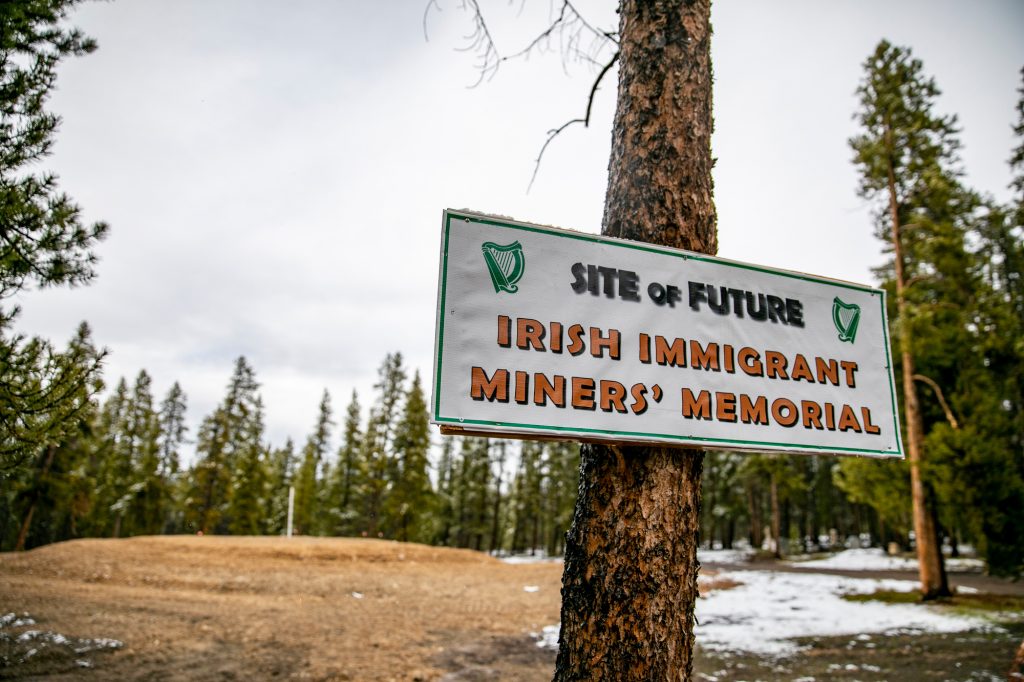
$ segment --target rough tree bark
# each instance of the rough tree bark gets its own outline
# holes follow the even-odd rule
[[[700,479],[704,452],[678,448],[583,445],[579,493],[572,526],[567,537],[562,594],[562,625],[555,680],[688,680],[692,671],[694,608],[697,592]],[[717,250],[716,215],[712,197],[711,116],[710,0],[623,0],[620,7],[619,85],[603,227],[604,235],[649,242],[712,254]]]
[[[906,282],[899,208],[893,164],[890,159],[887,171],[890,214],[894,253],[896,299],[901,348],[902,378],[908,454],[911,474],[912,509],[922,595],[924,601],[951,595],[941,554],[934,511],[921,472],[924,427],[915,380],[916,371],[912,350],[912,333],[906,296]],[[892,133],[887,125],[886,141],[892,149]]]

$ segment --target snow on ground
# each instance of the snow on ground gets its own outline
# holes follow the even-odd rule
[[[916,571],[918,566],[916,558],[896,556],[888,556],[881,548],[868,548],[864,549],[851,549],[837,553],[826,558],[801,561],[790,561],[789,564],[804,567],[849,570],[911,570]],[[981,560],[972,558],[946,558],[945,562],[947,570],[954,571],[964,571],[981,570],[984,565]]]
[[[867,579],[808,573],[738,570],[719,573],[714,578],[740,583],[737,587],[713,591],[698,600],[696,610],[697,621],[696,635],[699,646],[719,652],[745,651],[760,655],[787,656],[801,649],[792,639],[802,637],[851,635],[872,649],[871,638],[894,632],[952,632],[992,628],[991,624],[979,618],[944,613],[926,605],[890,604],[876,601],[853,602],[842,599],[843,594],[868,594],[880,590],[909,592],[918,588],[917,581]],[[535,634],[538,646],[557,648],[559,625],[552,625]]]
[[[561,563],[564,559],[561,557],[548,557],[544,552],[538,552],[533,555],[523,554],[510,555],[499,557],[502,562],[512,564],[552,563]]]
[[[697,551],[697,558],[702,565],[709,564],[741,564],[748,563],[755,554],[754,550],[748,549],[699,549]]]
[[[717,574],[716,579],[734,580],[743,584],[731,589],[714,591],[698,601],[696,611],[698,622],[696,636],[700,646],[717,651],[747,651],[758,654],[787,655],[799,650],[794,637],[851,635],[868,642],[871,636],[898,631],[955,632],[993,627],[982,619],[959,615],[948,615],[928,606],[911,604],[891,604],[874,601],[853,602],[842,599],[842,594],[868,594],[878,590],[912,591],[918,588],[916,581],[867,579],[817,574],[764,571],[734,571]]]

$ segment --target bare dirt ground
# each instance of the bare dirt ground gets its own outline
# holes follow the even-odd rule
[[[555,652],[537,647],[534,633],[559,621],[561,563],[508,564],[476,552],[359,539],[173,536],[66,542],[22,553],[0,554],[0,679],[97,680],[549,680],[554,666]],[[1024,633],[1023,619],[1001,634],[914,635],[898,634],[875,640],[876,648],[861,647],[853,637],[810,638],[804,655],[781,661],[740,654],[696,653],[695,680],[857,679],[864,680],[969,680],[980,670],[1003,672]],[[983,576],[955,576],[953,582],[983,582],[1004,594],[1019,595],[1019,583],[992,583]],[[702,589],[730,589],[731,583],[715,579],[716,566],[702,568]],[[780,570],[781,566],[771,563],[746,568]],[[1014,609],[1023,603],[1020,596],[1010,596]]]
[[[0,554],[0,612],[26,613],[37,623],[10,629],[8,660],[0,659],[0,678],[45,675],[47,679],[228,680],[232,679],[435,680],[537,679],[551,676],[554,653],[538,648],[530,634],[559,621],[560,563],[509,565],[476,552],[358,539],[169,536],[110,540],[81,540],[49,546],[19,554]],[[17,644],[17,637],[31,630],[56,633],[72,643],[61,647],[44,637]],[[124,646],[75,653],[99,637],[119,640]],[[22,663],[29,645],[38,650]]]

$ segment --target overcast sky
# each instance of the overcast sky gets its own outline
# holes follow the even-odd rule
[[[582,114],[595,71],[586,64],[562,61],[557,50],[506,63],[478,87],[473,54],[459,51],[472,27],[457,0],[443,0],[424,18],[425,0],[301,0],[124,0],[83,4],[72,22],[99,41],[97,53],[64,63],[50,107],[64,118],[50,166],[90,220],[107,220],[112,234],[99,247],[98,278],[88,287],[23,295],[22,330],[65,343],[81,320],[91,323],[97,343],[111,349],[105,375],[109,385],[144,368],[152,375],[158,401],[176,379],[188,394],[191,434],[222,397],[236,356],[247,355],[262,385],[269,441],[278,446],[290,435],[301,445],[313,425],[321,392],[329,389],[339,418],[354,388],[366,407],[384,353],[397,350],[430,383],[441,214],[445,207],[465,208],[595,233],[600,231],[617,77],[611,72],[596,100],[590,129],[571,128],[549,147],[533,188],[525,191],[547,130]],[[871,267],[882,261],[867,207],[858,197],[849,144],[862,64],[881,38],[912,49],[943,90],[939,112],[959,115],[969,184],[1005,200],[1015,103],[1024,59],[1024,3],[1014,0],[769,2],[724,0],[713,6],[715,192],[721,256],[869,284]],[[511,55],[542,28],[552,5],[548,0],[481,0],[501,52]],[[577,1],[593,25],[617,29],[614,0]]]

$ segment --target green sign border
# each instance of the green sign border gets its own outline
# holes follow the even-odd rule
[[[801,453],[829,453],[891,458],[904,458],[892,367],[884,290],[822,277],[739,262],[662,246],[525,223],[490,215],[447,208],[443,213],[442,228],[442,245],[435,340],[434,385],[431,409],[431,422],[440,425],[451,425],[470,430],[474,427],[490,427],[498,435],[525,437],[531,434],[565,437],[577,435],[586,441],[588,435],[599,441],[619,440],[632,442],[647,440],[664,444],[718,445],[729,449],[782,451]],[[440,401],[446,294],[450,227],[455,220],[517,231],[537,233],[663,255],[688,260],[694,260],[843,288],[871,294],[878,297],[881,311],[886,365],[888,371],[893,423],[897,446],[896,451],[809,445],[779,442],[732,439],[574,427],[567,427],[446,417],[441,416]]]

